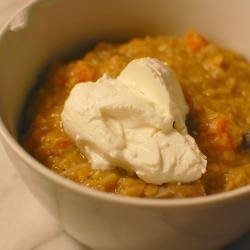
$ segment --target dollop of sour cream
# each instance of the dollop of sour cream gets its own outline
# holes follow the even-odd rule
[[[86,156],[93,168],[98,169],[105,169],[120,168],[135,172],[138,177],[148,183],[157,184],[172,182],[191,182],[199,179],[206,170],[207,163],[206,158],[199,150],[193,138],[187,132],[185,121],[189,109],[180,86],[172,70],[157,59],[149,58],[142,58],[131,61],[116,79],[104,75],[95,82],[80,83],[75,85],[65,103],[61,116],[64,129],[75,142],[80,151]]]

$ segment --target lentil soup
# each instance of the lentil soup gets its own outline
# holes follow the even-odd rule
[[[82,58],[66,64],[55,62],[50,68],[43,83],[35,92],[29,101],[29,107],[25,110],[24,121],[29,123],[28,129],[23,136],[22,143],[29,152],[46,166],[55,172],[82,185],[102,191],[137,197],[166,198],[204,196],[233,189],[250,184],[250,64],[241,55],[223,48],[205,39],[198,32],[190,31],[183,37],[172,37],[164,36],[136,38],[122,44],[99,43],[96,47]],[[131,173],[119,169],[111,170],[93,170],[86,159],[63,130],[60,116],[65,102],[73,86],[79,82],[94,81],[105,73],[115,78],[131,60],[142,57],[152,57],[157,58],[169,65],[174,71],[181,85],[188,104],[191,109],[186,122],[189,132],[195,139],[201,151],[206,155],[208,160],[207,171],[201,179],[189,184],[174,183],[159,185],[147,184]]]

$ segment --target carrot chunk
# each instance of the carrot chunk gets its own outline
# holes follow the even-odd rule
[[[197,52],[207,44],[207,42],[198,32],[194,31],[190,31],[186,33],[185,37],[185,41],[187,45],[192,51],[193,52]]]
[[[240,128],[229,118],[226,117],[222,115],[218,115],[214,117],[210,119],[209,119],[207,131],[207,137],[212,143],[214,145],[219,149],[223,151],[228,150],[234,150],[240,145],[242,138],[242,132]]]

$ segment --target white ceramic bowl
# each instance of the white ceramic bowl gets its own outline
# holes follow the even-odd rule
[[[238,237],[250,228],[250,187],[244,187],[237,190],[204,198],[195,198],[168,200],[156,200],[124,197],[103,193],[85,188],[56,175],[42,165],[25,152],[17,142],[17,126],[19,114],[25,98],[29,90],[36,80],[37,75],[51,59],[59,59],[74,52],[76,48],[83,47],[97,39],[105,40],[145,34],[180,34],[191,27],[197,29],[210,38],[238,51],[249,57],[250,53],[250,33],[249,29],[250,17],[249,13],[250,1],[218,0],[172,0],[128,0],[124,1],[110,0],[75,0],[71,1],[57,0],[34,1],[26,7],[23,11],[5,26],[0,35],[0,133],[7,153],[33,194],[62,224],[66,231],[81,242],[94,249],[101,250],[145,250],[174,249],[213,249],[222,247]]]

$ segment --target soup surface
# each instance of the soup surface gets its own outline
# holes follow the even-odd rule
[[[164,36],[137,38],[121,44],[100,43],[92,50],[79,59],[66,64],[56,62],[52,64],[43,82],[32,95],[24,115],[25,123],[29,124],[28,128],[23,137],[22,142],[25,148],[36,158],[53,171],[82,185],[102,191],[137,197],[168,198],[204,196],[234,189],[250,183],[250,64],[241,56],[236,53],[223,48],[205,39],[198,32],[190,31],[183,37],[174,37]],[[117,76],[120,72],[131,60],[142,57],[153,57],[167,63],[174,71],[181,85],[190,110],[186,123],[190,133],[195,139],[200,149],[208,158],[207,171],[201,179],[189,184],[175,183],[159,185],[147,184],[131,173],[120,170],[93,170],[86,159],[63,130],[60,116],[65,102],[73,86],[79,82],[94,81],[105,73],[113,77]]]

